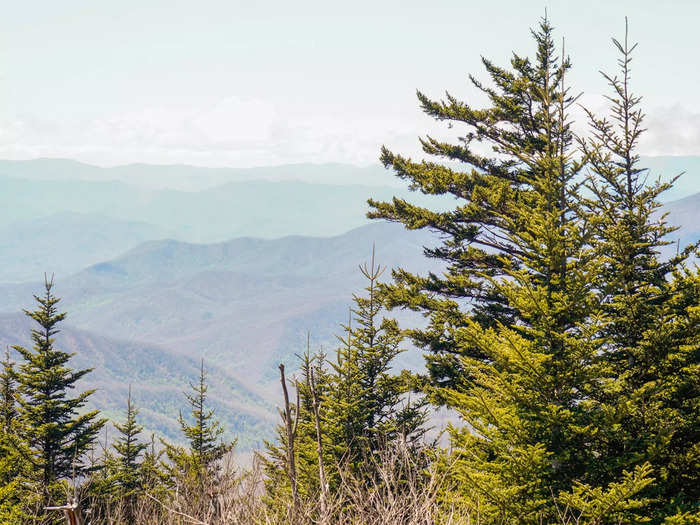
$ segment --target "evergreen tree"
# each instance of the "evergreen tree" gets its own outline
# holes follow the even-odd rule
[[[378,279],[384,270],[374,263],[374,252],[370,264],[361,266],[360,271],[368,281],[366,296],[352,295],[356,306],[351,309],[350,317],[334,361],[328,362],[322,352],[311,354],[308,338],[306,351],[300,357],[300,378],[294,381],[299,397],[298,405],[291,404],[291,412],[298,420],[294,445],[296,477],[300,498],[324,499],[329,493],[331,498],[341,482],[340,470],[345,469],[370,484],[378,481],[371,467],[373,455],[397,440],[404,440],[417,451],[420,438],[425,434],[425,400],[409,400],[409,382],[407,374],[395,375],[391,371],[395,358],[404,350],[400,347],[402,338],[395,321],[386,319],[378,320],[383,306],[377,294]],[[267,455],[264,459],[267,482],[268,502],[274,507],[292,498],[289,480],[285,474],[288,440],[284,425],[277,428],[278,444],[266,443]],[[326,487],[322,487],[321,476],[325,477]],[[284,515],[285,509],[277,509]]]
[[[163,441],[168,462],[161,464],[163,471],[152,463],[157,457],[152,451],[144,460],[144,474],[149,475],[149,481],[166,496],[168,488],[174,488],[188,506],[196,507],[202,505],[216,508],[218,485],[221,472],[221,460],[234,446],[236,442],[226,443],[221,438],[224,432],[219,422],[214,416],[214,410],[208,408],[206,374],[202,359],[198,381],[190,384],[193,393],[184,393],[191,412],[192,424],[180,412],[179,421],[182,432],[188,443],[188,447],[176,446]]]
[[[310,348],[310,335],[307,333],[307,346],[305,352],[298,356],[301,362],[300,378],[284,379],[294,386],[298,399],[298,403],[289,402],[290,415],[296,422],[296,431],[293,445],[298,498],[305,500],[319,496],[321,492],[316,426],[316,415],[314,409],[314,391],[317,397],[322,399],[329,387],[329,380],[323,353],[312,354]],[[282,516],[286,516],[293,501],[293,496],[289,476],[289,460],[290,452],[288,435],[285,420],[276,427],[277,443],[265,441],[266,454],[261,457],[266,476],[267,504]],[[322,462],[330,472],[330,478],[334,480],[335,457],[329,452],[330,443],[323,414],[326,407],[321,402],[318,421],[321,433]]]
[[[15,444],[17,440],[16,433],[16,420],[17,412],[15,375],[14,364],[11,360],[9,350],[5,351],[5,359],[1,362],[2,368],[0,374],[0,523],[19,523],[22,517],[23,489],[20,479],[25,466],[21,456],[17,452]]]
[[[132,402],[130,386],[127,401],[126,419],[123,424],[113,423],[119,435],[110,448],[106,435],[101,457],[96,462],[97,466],[87,485],[90,497],[91,517],[99,522],[110,522],[118,516],[119,523],[129,523],[133,522],[139,494],[145,482],[140,459],[148,445],[137,440],[143,428],[136,423],[137,410]]]
[[[40,326],[30,332],[34,343],[32,350],[19,346],[12,347],[24,358],[16,375],[19,393],[18,420],[19,438],[32,466],[32,477],[39,482],[43,492],[46,496],[48,488],[58,480],[82,475],[87,470],[80,462],[82,457],[92,446],[100,430],[106,421],[98,418],[98,411],[81,411],[93,390],[85,391],[72,398],[67,394],[85,374],[89,373],[92,369],[74,370],[66,366],[72,355],[54,348],[54,336],[58,333],[57,324],[66,318],[66,314],[57,312],[58,299],[52,293],[53,281],[46,280],[44,296],[34,296],[39,306],[35,311],[24,311]]]
[[[591,401],[600,414],[599,448],[591,461],[597,471],[594,479],[599,483],[609,483],[625,469],[629,470],[649,460],[659,480],[644,493],[654,497],[658,520],[675,508],[700,510],[700,478],[699,417],[700,394],[697,378],[699,364],[697,323],[693,323],[691,309],[697,305],[697,277],[683,269],[683,263],[696,246],[691,246],[667,259],[661,258],[662,249],[672,243],[667,236],[677,228],[666,224],[660,210],[659,196],[673,183],[648,183],[648,171],[639,166],[638,142],[644,130],[640,98],[632,93],[630,86],[630,66],[635,45],[630,46],[626,29],[624,42],[612,40],[619,54],[619,76],[603,75],[612,89],[610,118],[601,118],[588,111],[592,134],[580,143],[590,165],[589,187],[593,196],[588,205],[596,218],[596,249],[603,258],[601,300],[605,321],[603,332],[605,339],[597,358],[600,374],[607,381],[600,381]]]
[[[206,378],[203,360],[201,360],[200,375],[198,384],[192,386],[194,393],[185,395],[192,410],[194,425],[189,425],[180,413],[179,420],[182,430],[190,443],[190,449],[198,464],[207,466],[220,459],[232,448],[232,444],[223,443],[220,438],[224,431],[219,422],[214,419],[214,411],[205,407],[207,392]]]
[[[323,397],[324,416],[333,451],[337,461],[343,460],[357,470],[362,469],[369,474],[366,469],[368,457],[375,451],[397,439],[415,442],[423,436],[425,419],[424,402],[408,402],[408,382],[405,375],[393,375],[391,370],[394,360],[403,350],[400,345],[403,339],[396,321],[389,319],[378,319],[383,307],[378,294],[378,280],[385,269],[376,264],[373,250],[370,263],[360,266],[360,271],[367,281],[366,296],[353,295],[355,306],[351,311],[351,317],[345,328],[346,336],[340,340],[343,344],[337,351],[335,362],[331,363],[333,373],[328,377],[329,384]]]
[[[141,443],[138,439],[143,429],[135,420],[139,410],[132,404],[131,389],[130,385],[127,401],[126,421],[122,424],[115,423],[114,426],[120,434],[113,446],[115,450],[118,466],[116,474],[116,481],[120,488],[122,493],[126,495],[131,494],[139,488],[140,484],[140,457],[147,447],[147,443]]]
[[[434,101],[418,92],[423,111],[436,119],[467,128],[456,145],[428,137],[421,141],[425,153],[464,164],[465,170],[435,162],[416,162],[382,149],[382,163],[425,194],[454,196],[460,203],[453,209],[442,213],[398,199],[388,202],[371,201],[370,217],[400,222],[410,229],[429,228],[441,234],[441,245],[424,250],[427,256],[447,263],[444,274],[415,275],[403,270],[394,271],[394,282],[382,289],[387,306],[414,309],[428,318],[428,327],[408,331],[414,342],[428,352],[425,390],[434,401],[456,408],[467,425],[450,429],[455,461],[450,472],[457,488],[446,496],[451,506],[463,506],[466,512],[477,512],[489,523],[539,523],[557,519],[556,501],[590,478],[589,465],[598,428],[589,405],[582,402],[591,385],[601,379],[595,363],[601,338],[599,297],[601,256],[591,248],[593,214],[582,205],[578,181],[582,163],[574,158],[568,109],[575,100],[564,83],[570,60],[556,55],[552,27],[546,18],[533,33],[537,49],[533,60],[514,54],[509,70],[482,59],[491,82],[490,86],[470,77],[474,85],[486,95],[491,106],[478,110],[448,94],[445,101]],[[634,491],[648,483],[649,468],[642,468],[618,481]],[[611,518],[624,520],[631,508],[628,500],[609,510]],[[620,487],[611,485],[602,491],[617,491]],[[489,147],[493,154],[479,153]]]
[[[206,475],[213,474],[217,469],[216,463],[228,452],[232,449],[235,443],[226,443],[221,440],[224,431],[219,422],[214,417],[214,410],[207,408],[206,404],[208,387],[206,383],[206,375],[203,359],[200,368],[199,382],[191,384],[192,394],[185,393],[193,421],[191,425],[180,412],[179,419],[181,429],[189,444],[189,450],[185,451],[178,447],[166,444],[166,452],[168,456],[181,470],[193,474],[199,479]]]
[[[514,279],[512,274],[529,263],[532,285],[554,289],[566,287],[570,260],[584,244],[585,231],[571,232],[573,245],[567,245],[562,238],[574,225],[577,197],[573,180],[581,167],[570,159],[569,147],[572,140],[565,111],[573,101],[563,86],[565,72],[570,68],[568,60],[557,63],[550,24],[545,19],[536,33],[537,55],[535,61],[513,54],[511,71],[481,59],[494,86],[486,86],[470,75],[471,82],[488,97],[492,107],[477,110],[448,94],[446,101],[434,101],[418,91],[418,98],[424,112],[439,121],[448,121],[450,127],[464,125],[467,129],[457,144],[438,141],[430,136],[420,141],[426,154],[464,164],[465,171],[433,161],[415,161],[382,148],[381,161],[399,177],[408,181],[411,189],[432,195],[450,195],[460,203],[452,210],[439,212],[395,198],[392,202],[370,201],[370,218],[400,222],[408,229],[428,228],[441,234],[442,243],[434,248],[425,248],[425,256],[446,262],[447,268],[443,274],[415,275],[400,269],[393,271],[394,283],[384,287],[384,297],[390,307],[409,308],[426,314],[430,322],[427,328],[409,332],[414,341],[430,353],[426,356],[430,380],[437,387],[469,386],[469,375],[464,373],[463,354],[486,360],[486,354],[459,337],[459,330],[473,321],[486,328],[517,325],[523,316],[511,302],[500,282]],[[443,402],[447,402],[445,389],[439,388],[431,393]],[[494,154],[490,157],[476,151],[490,146]]]
[[[162,499],[162,496],[167,493],[169,481],[167,470],[162,468],[162,457],[165,452],[163,449],[156,449],[155,436],[151,434],[150,443],[144,451],[143,458],[139,471],[139,478],[141,487],[150,494],[158,496],[158,499]]]
[[[0,364],[2,367],[2,372],[0,372],[0,424],[4,433],[10,433],[17,414],[16,389],[16,383],[14,366],[14,362],[11,361],[9,349],[5,353],[5,359]]]

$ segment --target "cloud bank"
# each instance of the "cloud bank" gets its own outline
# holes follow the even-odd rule
[[[456,127],[450,131],[421,114],[415,106],[404,112],[382,112],[374,108],[348,116],[340,111],[335,114],[308,107],[288,107],[262,99],[232,96],[206,103],[152,106],[115,113],[71,118],[55,116],[51,118],[30,114],[11,114],[0,117],[0,157],[18,159],[44,157],[70,158],[100,165],[112,165],[136,162],[165,164],[184,163],[207,166],[230,166],[241,167],[306,162],[339,162],[363,165],[377,162],[380,145],[386,144],[395,150],[418,158],[422,157],[417,138],[426,134],[454,137],[460,130]],[[647,131],[639,145],[643,155],[700,155],[700,115],[679,104],[650,110],[646,122]],[[602,100],[594,100],[596,111],[603,110]]]

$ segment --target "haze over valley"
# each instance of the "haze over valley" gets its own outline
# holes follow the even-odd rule
[[[333,352],[354,294],[365,285],[356,266],[369,258],[374,243],[379,263],[422,273],[439,268],[424,256],[422,247],[434,245],[436,238],[429,231],[405,231],[401,225],[366,220],[366,199],[390,200],[394,195],[415,202],[440,202],[396,185],[389,172],[379,167],[360,168],[348,165],[301,165],[245,170],[225,170],[140,165],[106,169],[67,161],[45,160],[0,163],[0,213],[6,226],[0,230],[0,343],[29,345],[30,324],[21,311],[32,306],[32,295],[41,291],[44,272],[55,275],[55,290],[68,317],[56,343],[75,354],[75,366],[96,368],[84,379],[85,386],[99,389],[90,402],[110,417],[120,413],[130,383],[147,430],[178,440],[178,408],[202,357],[210,373],[212,402],[231,437],[238,436],[241,450],[260,448],[263,438],[272,436],[278,402],[277,363],[293,364],[310,331],[312,347]],[[664,204],[670,221],[682,227],[674,236],[684,245],[700,238],[700,193]],[[650,165],[679,171],[687,164],[689,185],[695,182],[700,169],[699,157],[648,159]],[[423,362],[419,351],[409,350],[400,357],[397,367],[419,368]]]

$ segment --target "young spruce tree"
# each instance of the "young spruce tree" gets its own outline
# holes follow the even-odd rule
[[[335,359],[329,362],[323,353],[311,354],[308,342],[306,351],[301,357],[300,378],[293,382],[299,394],[299,404],[290,404],[290,416],[297,422],[293,445],[295,478],[299,499],[318,498],[322,502],[333,497],[341,482],[341,469],[370,485],[374,482],[380,483],[372,467],[375,454],[401,439],[417,452],[420,438],[424,435],[426,415],[424,400],[409,400],[409,387],[406,374],[396,375],[392,370],[396,357],[404,350],[400,347],[403,339],[394,320],[380,319],[382,304],[377,294],[379,277],[384,270],[375,263],[373,254],[370,264],[361,266],[360,271],[367,280],[366,295],[353,295],[354,304]],[[285,426],[278,427],[278,444],[266,443],[267,455],[264,459],[267,480],[268,502],[278,507],[280,494],[287,493],[290,506],[292,501],[288,461],[289,441]]]
[[[127,400],[126,419],[123,424],[114,423],[119,435],[113,445],[115,452],[116,466],[115,481],[119,487],[119,492],[124,496],[132,496],[140,487],[141,463],[140,459],[148,444],[139,441],[139,436],[144,428],[135,421],[139,411],[132,402],[131,387],[130,385]]]
[[[395,375],[391,370],[396,357],[405,350],[401,347],[403,337],[395,320],[379,317],[383,307],[378,291],[379,279],[385,269],[376,264],[373,248],[370,264],[360,265],[360,271],[367,282],[364,296],[353,295],[354,306],[345,329],[345,337],[341,338],[342,346],[338,348],[335,362],[331,362],[333,372],[329,375],[329,384],[323,400],[326,429],[331,443],[329,448],[333,451],[337,461],[342,461],[355,471],[371,475],[368,466],[373,453],[398,439],[413,443],[417,442],[425,432],[425,403],[421,400],[410,401],[408,383],[405,375]]]
[[[192,393],[184,393],[191,411],[192,424],[180,412],[179,419],[181,429],[189,444],[188,450],[166,444],[166,454],[176,469],[200,483],[206,478],[215,475],[218,469],[218,462],[234,447],[235,443],[226,443],[221,440],[224,430],[214,416],[214,410],[208,408],[206,403],[208,387],[206,381],[206,372],[203,359],[200,366],[200,374],[197,383],[191,384]]]

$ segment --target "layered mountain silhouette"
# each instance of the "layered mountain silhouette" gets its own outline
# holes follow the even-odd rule
[[[98,386],[103,394],[96,396],[93,403],[100,409],[117,410],[128,383],[133,383],[135,392],[145,386],[144,397],[162,393],[163,399],[148,398],[152,409],[143,414],[149,428],[154,428],[171,437],[176,436],[177,405],[183,396],[172,395],[187,388],[188,382],[196,377],[196,363],[203,357],[214,380],[212,391],[216,399],[229,399],[228,390],[237,392],[238,399],[258,399],[242,413],[235,407],[222,405],[234,422],[233,430],[242,435],[241,444],[253,444],[262,426],[271,431],[272,407],[277,399],[277,363],[295,364],[294,354],[303,352],[307,331],[311,332],[313,348],[333,352],[342,322],[346,322],[353,292],[361,293],[364,283],[357,266],[369,258],[374,244],[378,262],[391,268],[399,266],[423,272],[435,266],[423,256],[422,246],[434,243],[434,237],[426,232],[409,232],[395,224],[375,223],[331,238],[290,237],[274,240],[240,238],[224,243],[201,245],[169,240],[148,242],[111,261],[99,263],[55,283],[55,292],[62,298],[61,307],[69,313],[64,338],[57,341],[76,353],[76,366],[91,366],[101,371],[90,375],[89,386]],[[13,312],[32,307],[32,294],[41,292],[41,282],[0,285],[0,311]],[[15,313],[0,317],[0,344],[28,343],[29,323],[19,323]],[[415,352],[409,352],[401,362],[401,366],[417,366],[422,358]],[[152,362],[168,362],[169,373],[164,375]]]
[[[400,267],[423,273],[441,269],[423,255],[423,247],[438,243],[435,233],[405,230],[399,225],[365,220],[366,198],[388,199],[395,195],[413,201],[428,202],[431,198],[386,186],[323,184],[297,180],[231,181],[232,174],[214,171],[209,181],[186,182],[187,169],[173,172],[189,190],[162,189],[167,172],[154,167],[158,175],[137,185],[127,178],[149,173],[150,166],[124,167],[121,172],[81,165],[78,180],[68,180],[68,173],[54,170],[76,167],[69,162],[37,161],[44,171],[38,175],[33,163],[0,164],[0,219],[0,300],[0,345],[29,344],[30,323],[20,311],[33,308],[33,294],[41,291],[44,272],[55,273],[56,292],[69,316],[56,343],[67,351],[75,352],[74,367],[93,367],[83,386],[98,388],[92,404],[119,420],[129,383],[142,409],[141,417],[148,430],[175,440],[178,436],[177,416],[190,381],[195,381],[201,357],[210,371],[212,401],[231,436],[239,436],[241,449],[256,448],[273,430],[278,400],[277,365],[281,362],[293,365],[310,331],[313,350],[322,349],[332,356],[355,293],[361,293],[364,283],[357,266],[369,258],[374,244],[378,262],[390,268]],[[669,222],[683,227],[671,237],[682,245],[700,239],[700,193],[665,204]],[[419,351],[409,349],[400,358],[398,367],[419,367],[423,361]],[[364,168],[345,167],[337,182],[356,175],[358,181],[368,173]],[[106,172],[118,174],[112,182],[99,177]],[[402,318],[411,314],[392,312]],[[438,205],[454,204],[443,199]],[[389,269],[382,278],[390,280]]]

